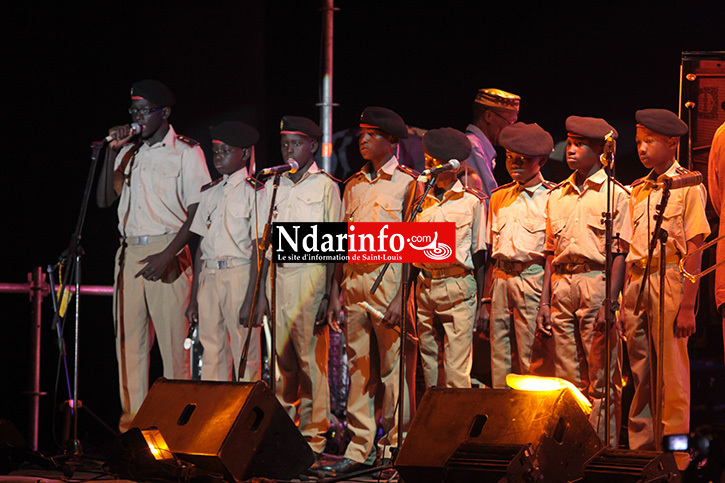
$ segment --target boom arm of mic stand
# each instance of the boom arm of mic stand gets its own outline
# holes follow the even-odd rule
[[[408,223],[413,222],[418,213],[422,212],[422,204],[431,188],[435,185],[435,182],[437,178],[437,175],[431,177],[427,183],[423,195],[414,209],[411,213],[410,217],[407,221]],[[376,292],[386,272],[390,265],[390,262],[386,262],[371,288],[369,293],[373,294]]]
[[[266,252],[270,244],[272,219],[281,173],[276,173],[273,182],[273,192],[270,203],[267,221],[265,225],[261,243],[257,248],[257,271],[256,275],[252,301],[250,311],[249,326],[243,349],[238,366],[238,381],[243,379],[246,368],[249,347],[251,340],[253,319],[257,306],[257,299],[261,283],[261,274]],[[275,358],[270,354],[270,364]],[[277,323],[272,320],[272,324]],[[274,351],[274,344],[272,344],[273,349]]]

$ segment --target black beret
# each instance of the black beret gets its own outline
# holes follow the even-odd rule
[[[670,137],[678,137],[688,133],[688,127],[686,123],[680,119],[677,115],[670,111],[665,109],[644,109],[636,111],[635,117],[638,124],[646,127],[651,130],[663,135]]]
[[[428,131],[423,137],[423,146],[424,152],[435,159],[447,161],[451,159],[462,161],[466,160],[470,155],[472,151],[471,143],[465,134],[453,128],[441,128]]]
[[[527,124],[520,122],[504,127],[501,131],[499,137],[499,141],[502,146],[509,151],[526,156],[547,156],[552,152],[554,145],[552,136],[537,124]]]
[[[242,122],[236,121],[225,121],[216,126],[211,126],[209,129],[212,139],[220,141],[228,145],[240,148],[246,148],[254,145],[259,140],[259,134],[257,130],[251,126]]]
[[[139,98],[143,98],[156,105],[162,107],[170,107],[175,104],[176,100],[170,89],[165,85],[159,81],[151,79],[148,79],[136,82],[132,85],[131,92],[132,99]]]
[[[408,132],[406,124],[400,116],[392,110],[381,107],[373,107],[366,107],[361,116],[360,123],[360,127],[370,127],[379,129],[389,134],[398,138],[404,139],[408,138]]]
[[[284,116],[281,121],[280,128],[281,133],[296,134],[300,134],[315,138],[322,138],[323,133],[320,127],[312,120],[304,117],[292,116]]]
[[[590,138],[588,139],[604,140],[607,134],[613,131],[613,137],[618,139],[618,134],[615,128],[614,128],[603,119],[599,118],[574,116],[569,116],[566,120],[566,128],[569,132],[568,136]]]

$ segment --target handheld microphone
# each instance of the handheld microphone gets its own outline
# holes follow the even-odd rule
[[[271,167],[265,168],[260,171],[260,176],[287,172],[294,173],[298,170],[299,166],[297,162],[293,159],[289,159],[287,164]]]
[[[615,141],[613,137],[613,131],[610,131],[605,137],[605,142],[602,155],[600,156],[600,160],[604,166],[608,166],[611,161],[612,163],[615,150],[616,150]]]
[[[130,126],[132,134],[132,135],[136,135],[140,133],[142,131],[142,127],[137,123],[133,122]],[[103,144],[107,144],[117,139],[118,138],[118,134],[119,133],[115,132],[111,134],[110,134],[103,139]]]
[[[703,176],[700,172],[695,171],[685,174],[669,177],[662,177],[656,182],[656,186],[668,189],[675,189],[692,186],[696,186],[702,183]]]
[[[184,349],[189,350],[192,346],[194,337],[198,334],[196,334],[198,327],[198,322],[191,322],[188,333],[186,338],[183,343]]]
[[[450,159],[447,163],[428,169],[424,170],[421,174],[421,176],[433,176],[437,175],[442,172],[452,170],[458,170],[460,166],[460,161],[454,159]]]

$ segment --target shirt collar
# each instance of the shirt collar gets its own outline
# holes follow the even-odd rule
[[[176,142],[176,134],[174,129],[170,123],[169,125],[169,129],[164,137],[161,142],[156,143],[152,145],[147,145],[148,148],[154,148],[168,146],[174,149]]]
[[[238,170],[233,173],[229,175],[224,175],[224,181],[234,187],[235,187],[247,179],[248,176],[246,167],[241,168],[243,169]]]
[[[386,177],[391,178],[399,164],[397,157],[394,155],[378,170],[377,175],[379,176],[384,173]],[[369,161],[364,165],[363,170],[366,176],[368,178],[372,170],[372,163]]]
[[[466,131],[473,134],[481,140],[483,147],[484,152],[487,156],[491,158],[495,157],[496,153],[495,147],[493,145],[482,130],[473,124],[468,124]]]

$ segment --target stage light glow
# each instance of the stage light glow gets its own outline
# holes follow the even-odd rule
[[[588,415],[592,411],[592,406],[588,399],[570,382],[560,378],[525,375],[511,374],[506,375],[506,384],[513,389],[519,390],[544,392],[549,391],[558,391],[562,389],[567,389],[572,393],[583,412]]]
[[[157,460],[170,459],[174,457],[160,431],[156,429],[150,429],[148,430],[141,430],[142,434],[153,456]]]

